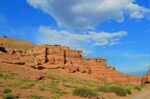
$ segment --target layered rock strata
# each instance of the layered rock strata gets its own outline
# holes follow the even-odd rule
[[[5,49],[1,44],[0,49],[0,62],[11,64],[23,65],[27,65],[31,66],[35,68],[41,69],[45,68],[46,69],[63,69],[68,73],[79,73],[91,75],[96,78],[102,81],[116,82],[123,83],[135,83],[133,84],[139,83],[137,84],[141,83],[142,79],[141,76],[135,76],[117,72],[114,66],[108,66],[107,64],[107,60],[104,58],[85,58],[82,56],[83,52],[79,50],[70,49],[69,47],[56,45],[41,45],[37,46],[32,49],[28,50],[14,49]]]

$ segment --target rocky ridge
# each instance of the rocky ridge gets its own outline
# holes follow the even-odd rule
[[[85,74],[91,76],[91,75],[95,78],[102,81],[115,82],[121,83],[125,83],[140,84],[141,82],[142,76],[138,76],[130,75],[118,72],[115,68],[114,66],[108,66],[107,61],[106,59],[102,58],[85,58],[82,56],[83,52],[79,50],[75,50],[65,46],[55,45],[40,45],[28,48],[27,50],[21,49],[17,49],[5,47],[4,43],[3,45],[2,43],[0,46],[0,62],[2,63],[11,64],[15,64],[20,65],[29,66],[35,69],[41,69],[39,70],[48,69],[62,69],[67,73],[74,73],[74,74],[78,73]]]

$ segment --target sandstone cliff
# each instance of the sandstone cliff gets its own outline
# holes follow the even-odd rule
[[[78,72],[87,74],[94,75],[99,79],[105,81],[115,82],[126,83],[140,83],[141,81],[141,77],[137,76],[134,76],[121,73],[116,71],[114,66],[111,67],[107,65],[107,60],[103,58],[88,58],[88,59],[83,57],[82,54],[83,52],[78,50],[74,50],[67,47],[61,46],[54,46],[44,45],[40,45],[33,49],[33,53],[37,64],[35,65],[39,66],[38,65],[42,66],[41,65],[45,68],[57,69],[60,68],[66,69],[66,71],[70,73],[74,73]]]
[[[68,73],[72,73],[76,74],[77,73],[86,74],[102,81],[116,82],[123,83],[141,83],[141,76],[135,76],[122,73],[116,71],[114,66],[109,66],[108,67],[107,60],[103,58],[85,58],[82,56],[83,52],[79,50],[75,50],[65,46],[55,45],[41,45],[35,46],[34,44],[34,47],[29,46],[28,49],[23,49],[19,47],[17,48],[11,47],[11,48],[6,46],[6,49],[4,46],[6,45],[4,44],[0,46],[0,62],[6,63],[9,64],[16,64],[21,65],[30,66],[34,68],[41,69],[62,69]]]

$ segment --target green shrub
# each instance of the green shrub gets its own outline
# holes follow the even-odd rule
[[[16,74],[10,73],[9,73],[6,71],[0,71],[0,78],[7,80],[8,79],[13,79],[15,75]]]
[[[98,87],[97,91],[102,92],[114,92],[116,95],[121,96],[126,96],[127,92],[128,93],[126,89],[122,87],[116,86],[103,86],[99,88]]]
[[[19,97],[19,95],[15,94],[6,94],[8,95],[4,95],[3,99],[18,99]]]
[[[43,97],[42,96],[32,95],[31,94],[30,99],[43,99]]]
[[[76,88],[76,86],[69,85],[67,84],[63,84],[64,87],[72,88]]]
[[[31,89],[34,85],[34,83],[26,83],[20,87],[22,88],[20,89]]]
[[[114,91],[116,95],[119,96],[126,96],[127,92],[127,90],[121,87],[114,86],[113,88],[112,86],[113,93]]]
[[[46,88],[42,85],[37,87],[39,88],[38,89],[41,91],[46,91]]]
[[[60,89],[56,89],[54,93],[58,95],[56,96],[62,96],[67,93],[65,92],[64,91]]]
[[[5,89],[4,88],[3,93],[11,93],[11,89]]]
[[[108,86],[103,86],[99,88],[96,90],[99,92],[112,92],[110,87]]]
[[[126,90],[129,95],[133,94],[132,93],[131,90],[127,89]]]
[[[55,89],[59,86],[59,82],[57,81],[51,81],[50,83],[50,87],[54,89]]]
[[[73,90],[73,95],[74,95],[87,98],[91,98],[98,97],[96,92],[90,89],[84,88],[77,88]]]
[[[134,90],[135,89],[139,91],[141,91],[141,87],[139,86],[135,86]]]

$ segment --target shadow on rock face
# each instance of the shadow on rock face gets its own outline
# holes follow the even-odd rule
[[[7,49],[6,51],[5,47],[3,47],[2,43],[0,46],[0,51],[5,52],[3,53],[7,53]]]

